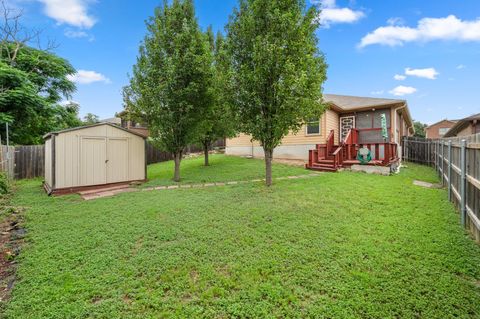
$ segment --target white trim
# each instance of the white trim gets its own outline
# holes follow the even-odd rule
[[[340,116],[339,119],[339,129],[340,133],[339,140],[342,141],[344,140],[342,138],[343,134],[342,119],[346,119],[351,118],[353,121],[353,128],[356,128],[356,119],[355,115],[350,115],[352,116]],[[348,132],[347,133],[348,135]]]

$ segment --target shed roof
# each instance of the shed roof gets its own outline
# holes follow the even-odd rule
[[[480,120],[480,113],[478,113],[457,121],[457,123],[451,128],[447,132],[444,136],[445,137],[453,137],[459,132],[469,125],[471,121],[478,120]]]
[[[43,138],[46,139],[53,135],[57,135],[61,133],[69,132],[84,129],[98,126],[107,125],[124,131],[129,133],[143,138],[146,139],[146,137],[136,132],[135,132],[114,124],[106,122],[101,122],[95,124],[77,127],[65,129],[60,131],[50,132],[44,135]]]

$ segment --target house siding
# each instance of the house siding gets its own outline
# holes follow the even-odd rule
[[[439,134],[439,130],[442,128],[448,128],[448,129],[452,128],[455,124],[455,122],[446,120],[441,121],[430,126],[425,129],[427,139],[428,138],[432,138],[434,139],[443,137],[444,136]]]

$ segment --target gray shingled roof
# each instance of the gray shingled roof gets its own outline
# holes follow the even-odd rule
[[[378,107],[390,105],[406,103],[406,100],[390,99],[379,98],[363,97],[353,96],[330,94],[324,94],[323,96],[325,103],[331,103],[343,110],[350,111],[372,107]]]
[[[452,137],[465,128],[469,125],[471,121],[478,120],[480,120],[480,113],[478,113],[465,118],[460,120],[451,128],[447,132],[444,136],[445,137]]]

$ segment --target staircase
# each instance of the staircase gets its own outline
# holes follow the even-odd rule
[[[309,158],[308,163],[304,165],[307,169],[320,171],[333,172],[339,171],[338,169],[361,163],[357,158],[357,153],[361,146],[370,149],[373,159],[367,165],[387,166],[398,161],[397,148],[397,144],[388,142],[380,143],[365,143],[359,144],[359,131],[356,129],[351,129],[339,146],[334,144],[334,130],[331,131],[326,140],[326,144],[317,144],[315,150],[309,150]]]
[[[335,172],[342,167],[343,157],[344,150],[342,145],[334,145],[334,131],[332,130],[327,138],[326,144],[317,144],[315,149],[309,151],[309,160],[306,166],[307,169],[319,171]]]

